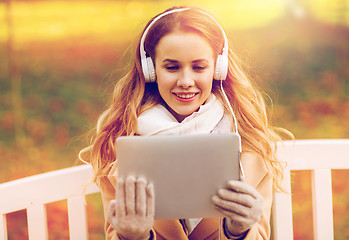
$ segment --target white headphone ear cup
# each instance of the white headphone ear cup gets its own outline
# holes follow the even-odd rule
[[[148,69],[149,67],[148,68],[148,63],[147,58],[143,57],[142,59],[141,57],[141,62],[142,70],[145,80],[145,82],[150,82],[150,77]]]
[[[227,75],[228,67],[228,57],[224,55],[218,55],[216,63],[215,73],[214,75],[214,79],[219,80],[225,80]]]
[[[221,80],[225,80],[227,76],[228,72],[228,64],[229,66],[228,56],[226,55],[222,55],[221,58],[222,58],[221,62],[222,60],[221,65],[221,71],[220,69],[221,73]]]
[[[149,82],[155,82],[156,78],[155,72],[155,68],[151,57],[147,57],[146,59],[147,59],[148,72],[149,76]]]
[[[220,76],[221,62],[221,55],[218,55],[217,57],[215,69],[214,79],[216,80],[220,80]]]

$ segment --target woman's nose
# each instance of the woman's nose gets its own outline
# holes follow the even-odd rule
[[[181,73],[177,82],[177,85],[181,87],[186,88],[193,86],[195,83],[192,72],[191,71],[187,69],[183,69],[183,71]]]

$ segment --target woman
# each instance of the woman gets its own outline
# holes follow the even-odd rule
[[[277,190],[282,177],[282,167],[275,157],[275,142],[281,139],[268,123],[265,105],[262,95],[245,76],[237,62],[237,58],[229,48],[224,31],[214,19],[203,11],[192,8],[172,8],[155,17],[147,24],[138,45],[132,70],[116,83],[113,98],[107,110],[101,115],[97,125],[97,131],[91,147],[92,164],[95,171],[95,180],[101,190],[106,219],[105,227],[107,239],[269,239],[270,233],[269,222],[273,190]],[[147,183],[146,179],[130,176],[125,179],[116,179],[116,151],[114,144],[117,137],[132,135],[195,134],[197,129],[208,133],[227,132],[239,129],[242,147],[241,160],[245,175],[245,181],[229,181],[227,189],[217,189],[217,195],[213,196],[212,201],[218,211],[222,212],[226,217],[222,219],[181,219],[154,221],[154,195],[153,186]]]

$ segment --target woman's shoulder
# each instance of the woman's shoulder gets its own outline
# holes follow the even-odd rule
[[[263,179],[269,175],[271,176],[267,167],[263,159],[258,153],[252,152],[242,152],[240,157],[245,176],[245,181],[249,184],[256,187]]]

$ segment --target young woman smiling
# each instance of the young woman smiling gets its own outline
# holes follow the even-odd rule
[[[125,76],[116,82],[113,97],[106,111],[102,113],[97,124],[97,130],[91,146],[91,162],[95,171],[95,180],[101,190],[106,219],[105,226],[107,239],[252,239],[269,239],[270,233],[269,222],[273,190],[279,189],[283,168],[275,156],[276,142],[281,139],[268,121],[263,96],[245,75],[239,65],[238,60],[229,47],[224,31],[214,18],[201,10],[194,8],[171,8],[151,19],[145,28],[135,51],[133,67]],[[212,199],[212,204],[226,216],[222,220],[213,218],[193,219],[154,220],[154,202],[156,198],[153,187],[146,179],[130,176],[125,179],[117,178],[117,171],[115,141],[119,136],[144,135],[214,133],[230,132],[238,128],[242,142],[241,162],[245,172],[245,181],[229,181],[227,188],[217,189],[217,194]]]

